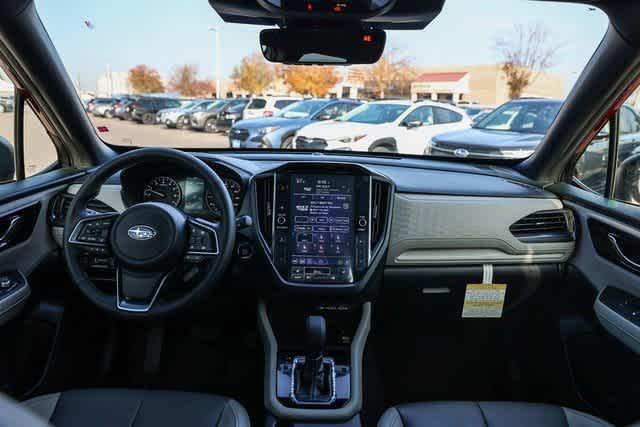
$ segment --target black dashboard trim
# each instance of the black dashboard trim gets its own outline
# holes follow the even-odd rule
[[[557,198],[554,194],[540,187],[534,182],[508,167],[467,163],[463,164],[430,159],[396,158],[317,154],[313,153],[254,153],[228,152],[224,154],[193,153],[204,160],[210,156],[216,160],[223,159],[228,166],[241,169],[251,175],[259,175],[291,163],[312,164],[332,164],[359,165],[394,182],[396,191],[404,193],[455,195],[463,196],[492,197]]]

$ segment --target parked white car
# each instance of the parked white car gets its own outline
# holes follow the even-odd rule
[[[452,105],[430,101],[412,102],[408,100],[400,101],[377,101],[361,105],[336,120],[314,123],[304,127],[297,132],[294,142],[296,149],[315,149],[387,152],[397,152],[420,155],[424,153],[427,143],[432,137],[441,133],[469,128],[473,123],[464,111]]]
[[[242,119],[250,119],[255,118],[270,117],[274,115],[283,108],[295,102],[300,101],[300,98],[288,97],[264,96],[266,97],[253,97],[248,106],[244,109]]]

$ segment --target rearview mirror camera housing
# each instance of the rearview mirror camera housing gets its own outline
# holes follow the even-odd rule
[[[261,50],[266,60],[273,62],[296,65],[336,65],[369,64],[377,62],[383,53],[386,42],[386,33],[382,30],[350,30],[335,28],[327,29],[271,29],[261,30],[260,39]]]

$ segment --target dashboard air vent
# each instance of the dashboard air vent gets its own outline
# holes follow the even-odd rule
[[[525,217],[512,224],[510,228],[511,233],[519,240],[526,243],[535,243],[558,242],[570,241],[574,240],[574,222],[572,213],[568,210],[551,210],[536,212]]]
[[[51,224],[59,227],[63,227],[65,222],[66,214],[70,206],[73,196],[68,194],[60,194],[53,199],[50,205],[50,216]],[[100,201],[96,200],[90,200],[88,204],[87,208],[96,212],[102,213],[115,212],[111,207]]]
[[[269,247],[271,247],[272,241],[273,206],[274,188],[274,176],[266,176],[256,180],[257,205],[258,211],[258,220],[261,233]]]
[[[390,195],[390,187],[388,183],[374,179],[372,182],[371,197],[371,247],[375,248],[384,235],[386,223],[387,223],[389,213]]]

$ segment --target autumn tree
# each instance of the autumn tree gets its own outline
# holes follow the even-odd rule
[[[174,92],[176,92],[183,96],[189,97],[206,96],[211,96],[215,91],[215,84],[209,80],[203,80],[198,78],[198,66],[193,64],[186,64],[175,68],[169,82],[169,89]]]
[[[155,93],[164,92],[165,89],[160,76],[156,69],[148,67],[147,65],[141,64],[130,69],[128,73],[128,79],[131,86],[136,93]]]
[[[520,98],[525,89],[533,84],[538,76],[552,67],[560,46],[551,43],[551,37],[547,28],[542,23],[537,23],[526,26],[522,25],[515,25],[510,33],[497,36],[495,42],[495,48],[502,63],[502,70],[505,75],[509,92],[509,97],[513,99]]]
[[[391,95],[396,96],[408,96],[410,91],[410,86],[413,79],[417,73],[410,58],[402,57],[399,49],[394,48],[388,51],[374,64],[368,68],[365,79],[365,86],[368,91],[372,92],[381,99]]]
[[[291,66],[284,69],[284,80],[286,85],[293,91],[305,95],[310,95],[314,97],[323,97],[327,95],[329,91],[338,81],[338,75],[333,67],[321,66]]]
[[[257,53],[253,53],[244,57],[239,65],[235,66],[231,76],[234,81],[235,86],[252,94],[260,94],[275,80],[275,72],[274,67],[265,61],[261,54]]]

